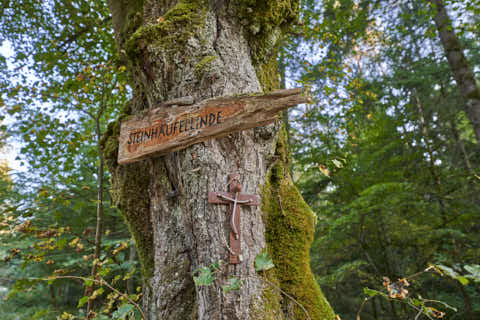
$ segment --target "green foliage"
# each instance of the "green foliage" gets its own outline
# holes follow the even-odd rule
[[[267,251],[263,251],[256,256],[255,261],[255,268],[257,272],[264,271],[268,270],[275,267],[275,266]]]
[[[124,304],[116,311],[112,314],[113,318],[116,319],[126,319],[129,314],[133,312],[134,308],[134,306],[130,304]]]
[[[193,279],[196,286],[209,286],[214,284],[217,279],[216,274],[222,271],[223,264],[221,260],[209,266],[200,267],[194,270],[193,275]],[[226,294],[232,291],[239,290],[243,284],[245,282],[237,277],[233,277],[229,279],[227,284],[222,286],[222,291]]]
[[[368,288],[364,288],[364,294],[368,296],[362,304],[358,313],[357,318],[359,317],[366,302],[375,297],[380,297],[391,302],[404,304],[415,311],[415,316],[418,320],[422,315],[431,320],[445,317],[446,313],[437,309],[439,305],[442,309],[452,311],[457,314],[458,309],[442,301],[438,300],[426,299],[417,294],[415,298],[413,293],[409,292],[406,288],[410,286],[410,282],[415,278],[421,277],[428,272],[434,271],[443,277],[447,277],[459,281],[463,287],[468,284],[468,280],[465,278],[472,275],[472,273],[468,276],[459,275],[456,271],[449,267],[442,265],[431,265],[426,269],[406,278],[400,279],[392,284],[387,276],[383,278],[383,285],[387,291],[384,292]],[[464,268],[470,270],[479,268],[479,265],[475,265],[470,268]],[[433,307],[432,305],[438,306],[437,308]],[[472,277],[477,280],[479,278]]]
[[[470,283],[469,279],[475,282],[480,282],[480,265],[466,265],[462,267],[467,273],[465,274],[461,274],[452,268],[444,265],[439,264],[434,266],[437,272],[439,272],[442,276],[446,275],[446,276],[459,281],[464,286]]]
[[[470,279],[477,283],[480,282],[480,265],[467,265],[463,267],[468,273],[465,277]]]
[[[220,271],[222,265],[222,261],[217,261],[217,262],[210,265],[211,266],[206,266],[200,267],[194,270],[193,273],[193,278],[195,285],[200,286],[205,286],[212,285],[213,283],[216,279],[215,273],[219,271]]]
[[[239,290],[242,286],[244,282],[241,280],[235,277],[233,277],[232,279],[231,277],[229,284],[222,287],[222,289],[225,294],[231,291]]]
[[[212,285],[215,280],[214,271],[209,267],[203,267],[199,269],[194,273],[198,273],[198,275],[193,277],[193,278],[195,285],[200,286],[205,286]]]
[[[354,318],[362,307],[362,318],[391,319],[435,316],[435,309],[447,318],[475,318],[480,314],[479,269],[480,156],[470,120],[453,80],[432,19],[433,9],[426,1],[303,1],[299,25],[298,1],[246,1],[231,2],[241,14],[257,73],[266,91],[277,87],[275,54],[282,32],[291,32],[292,40],[283,43],[281,67],[286,67],[286,77],[311,86],[315,103],[292,111],[290,136],[296,161],[287,162],[285,136],[280,143],[267,183],[264,201],[265,221],[275,226],[267,236],[273,261],[264,250],[255,260],[255,269],[284,291],[290,293],[311,311],[318,300],[308,302],[319,290],[303,285],[314,276],[307,271],[309,244],[298,240],[317,231],[311,251],[311,269],[333,307],[345,319]],[[5,165],[0,166],[0,258],[6,262],[0,268],[2,296],[0,311],[3,318],[72,319],[86,317],[83,308],[92,301],[98,319],[141,317],[134,303],[140,299],[138,266],[127,229],[109,197],[103,202],[105,231],[99,259],[93,259],[97,198],[97,171],[102,150],[110,162],[115,156],[116,136],[98,146],[100,134],[106,131],[110,119],[129,115],[127,100],[132,89],[127,86],[127,69],[115,55],[112,22],[104,1],[53,1],[23,0],[3,2],[0,6],[0,41],[13,49],[12,57],[0,56],[0,147],[8,136],[19,145],[24,172],[12,173]],[[143,1],[132,1],[119,43],[128,42],[127,54],[137,54],[142,39],[158,38],[161,48],[173,44],[169,31],[181,27],[187,37],[205,18],[198,0],[181,1],[155,24],[139,29],[138,8]],[[466,55],[474,71],[480,66],[478,1],[445,1]],[[428,273],[410,282],[412,294],[401,301],[411,309],[389,303],[393,299],[382,283],[383,277],[398,279],[423,269],[433,263],[444,278]],[[194,274],[195,285],[210,285],[217,280],[220,264],[197,269]],[[143,175],[124,177],[124,188],[115,195],[149,187]],[[137,243],[145,275],[151,274],[153,259],[150,243]],[[89,277],[94,264],[101,278],[128,295],[123,296]],[[280,298],[272,286],[262,293],[266,306],[279,304]],[[240,289],[243,280],[233,277],[222,287],[225,293]],[[293,168],[294,181],[317,218],[301,200],[290,178],[289,167]],[[131,230],[143,230],[150,222],[139,217]],[[128,205],[148,207],[147,201],[131,204],[117,204],[128,212]],[[211,59],[206,55],[196,69],[208,68]],[[303,269],[293,269],[291,262],[303,261]],[[295,306],[295,314],[300,318],[306,314]],[[107,130],[119,131],[119,121]],[[193,15],[195,24],[184,26]],[[92,287],[90,294],[85,295],[85,287]],[[78,282],[65,277],[81,277]],[[278,269],[283,277],[275,278]]]
[[[0,41],[9,45],[13,51],[13,56],[0,59],[1,74],[0,78],[2,110],[1,119],[5,117],[8,124],[7,132],[22,149],[18,157],[26,171],[12,173],[10,187],[1,192],[3,203],[0,207],[0,216],[4,217],[0,237],[5,245],[0,248],[0,254],[7,263],[0,268],[2,278],[8,279],[9,300],[0,302],[0,311],[8,319],[35,317],[43,319],[68,318],[82,314],[75,306],[84,304],[85,286],[92,285],[91,281],[79,282],[65,278],[54,280],[56,276],[88,276],[94,263],[101,275],[123,290],[129,285],[135,287],[139,280],[135,257],[131,254],[127,259],[124,251],[132,246],[127,229],[108,198],[101,203],[104,209],[104,238],[99,259],[94,259],[95,232],[100,159],[98,141],[110,118],[117,113],[117,106],[126,102],[130,90],[126,85],[126,68],[120,64],[114,54],[114,40],[111,31],[111,18],[104,2],[74,1],[26,1],[3,2],[0,23]],[[88,297],[99,310],[103,303],[109,304],[106,293],[97,288]],[[45,283],[28,283],[29,277],[44,278],[55,276]],[[108,190],[108,183],[103,183],[103,191]],[[109,309],[119,307],[114,302]],[[108,182],[108,174],[101,177]]]
[[[292,111],[290,135],[296,160],[293,175],[305,199],[318,215],[316,238],[312,248],[312,268],[329,301],[342,318],[355,318],[363,302],[362,293],[365,285],[380,292],[382,277],[400,278],[405,274],[413,274],[434,262],[456,270],[465,284],[467,270],[458,271],[455,266],[475,265],[480,258],[478,247],[479,180],[480,160],[472,129],[451,74],[432,19],[432,12],[426,2],[360,1],[306,1],[302,19],[305,23],[299,37],[288,46],[284,55],[287,66],[287,73],[312,86],[315,104]],[[458,309],[457,314],[443,305],[437,306],[446,317],[475,318],[480,310],[478,289],[470,281],[463,289],[458,281],[426,275],[411,284],[425,300],[439,300]],[[467,6],[461,1],[447,2],[458,9],[448,12],[462,23],[453,26],[461,37],[472,67],[479,68],[478,42],[472,41],[478,33],[478,24],[471,14],[478,9],[478,3]],[[386,303],[378,295],[363,306],[362,318],[390,319],[416,317],[414,310]]]

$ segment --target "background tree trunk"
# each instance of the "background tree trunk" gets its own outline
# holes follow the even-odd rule
[[[333,319],[334,314],[318,288],[309,267],[309,249],[313,236],[314,216],[292,183],[286,170],[286,145],[278,139],[279,123],[207,141],[168,155],[122,166],[116,164],[119,124],[124,115],[133,114],[167,100],[191,95],[197,101],[211,97],[266,91],[279,87],[276,65],[276,44],[283,32],[298,16],[298,1],[225,1],[175,0],[153,1],[109,1],[109,3],[121,57],[127,64],[132,74],[133,99],[124,109],[117,122],[111,125],[104,139],[104,150],[113,179],[113,195],[127,222],[135,240],[145,276],[143,306],[150,319]],[[229,231],[228,207],[208,204],[207,197],[208,191],[228,191],[227,176],[231,173],[240,173],[244,193],[263,194],[263,207],[242,207],[242,222],[241,226],[243,263],[236,265],[223,265],[213,285],[195,287],[192,276],[194,270],[228,258],[227,240]],[[263,274],[257,274],[254,265],[255,257],[266,247],[277,267]],[[240,290],[224,293],[221,288],[234,276],[244,281]],[[292,298],[280,294],[282,290]]]
[[[471,122],[478,143],[480,144],[480,89],[477,85],[473,70],[468,63],[464,53],[462,45],[454,31],[452,22],[447,13],[443,0],[432,0],[431,2],[434,6],[434,20],[439,34],[440,40],[461,95],[466,104],[466,112]]]

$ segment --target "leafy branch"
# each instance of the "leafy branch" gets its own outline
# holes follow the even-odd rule
[[[367,302],[376,296],[379,296],[391,301],[399,301],[397,302],[405,303],[417,311],[417,313],[414,319],[417,320],[422,315],[424,315],[431,320],[445,317],[445,312],[440,311],[433,307],[426,305],[430,303],[441,305],[446,308],[457,312],[457,309],[442,301],[422,298],[419,294],[417,298],[408,297],[408,290],[406,289],[410,284],[408,280],[413,279],[428,272],[434,271],[442,276],[446,276],[458,281],[463,285],[467,285],[469,282],[468,278],[476,282],[480,282],[480,265],[468,265],[463,267],[470,273],[466,275],[461,275],[452,268],[442,265],[431,265],[423,271],[421,271],[392,283],[388,277],[383,277],[383,286],[387,289],[387,293],[368,288],[364,288],[364,293],[369,296],[365,298],[361,305],[357,314],[357,320],[360,320],[360,316]]]
[[[50,283],[55,280],[60,279],[65,279],[80,280],[84,281],[87,286],[91,286],[94,283],[100,286],[104,285],[117,294],[126,300],[138,310],[144,320],[147,319],[140,306],[127,295],[123,293],[116,289],[101,277],[97,277],[100,279],[95,279],[78,276],[50,276],[47,278],[27,278],[30,280],[48,281]],[[84,303],[91,298],[88,297],[84,297],[80,300],[79,304],[80,306],[82,301]]]

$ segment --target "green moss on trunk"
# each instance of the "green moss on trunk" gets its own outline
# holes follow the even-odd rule
[[[265,92],[277,89],[279,85],[277,65],[276,61],[282,36],[298,21],[299,13],[299,0],[279,0],[275,1],[265,0],[237,0],[238,11],[239,19],[245,27],[249,44],[251,48],[252,61],[256,70],[257,76]]]
[[[262,305],[252,305],[251,308],[250,318],[253,320],[281,320],[285,319],[285,315],[283,314],[281,305],[282,297],[280,292],[278,289],[280,286],[275,274],[275,270],[263,271],[263,276],[262,283],[263,281],[262,297]]]
[[[251,319],[307,319],[305,312],[289,299],[281,295],[275,287],[281,288],[307,309],[311,319],[330,320],[334,318],[333,311],[323,296],[314,278],[309,265],[309,249],[313,239],[314,215],[302,198],[289,176],[287,166],[286,135],[282,132],[277,144],[277,161],[268,173],[263,192],[263,201],[262,210],[265,214],[267,248],[274,261],[276,267],[265,274],[266,279],[262,293],[262,304],[251,306]],[[152,19],[143,17],[144,0],[132,1],[119,0],[121,4],[115,19],[121,27],[119,41],[120,52],[126,53],[132,72],[143,70],[142,64],[147,57],[147,46],[155,46],[168,55],[184,51],[188,39],[199,34],[198,30],[203,26],[206,16],[206,8],[213,3],[205,0],[180,0],[162,16]],[[118,143],[120,121],[132,113],[132,110],[142,110],[145,104],[142,98],[142,83],[137,81],[133,98],[139,101],[134,108],[127,108],[115,123],[110,126],[103,142],[104,152],[113,180],[112,194],[115,202],[120,209],[136,242],[144,275],[147,279],[152,275],[154,263],[152,222],[150,220],[150,198],[149,190],[151,175],[147,161],[121,166],[117,165]],[[298,19],[299,0],[232,0],[229,4],[229,8],[235,8],[239,20],[244,27],[251,52],[252,61],[264,91],[270,91],[279,87],[277,65],[276,61],[280,40],[285,31]],[[195,72],[198,76],[210,67],[215,57],[206,55],[195,66]],[[161,173],[154,178],[158,183],[167,184],[169,181],[160,181],[167,175]],[[292,310],[292,315],[283,309]],[[120,23],[121,19],[127,19],[125,23]]]
[[[127,165],[119,166],[117,162],[118,152],[118,139],[120,132],[120,123],[128,117],[131,111],[128,103],[115,122],[111,123],[101,142],[103,152],[108,168],[112,175],[112,186],[111,193],[113,202],[119,209],[134,239],[141,264],[144,278],[147,279],[153,274],[153,232],[149,212],[150,203],[148,190],[150,181],[150,171],[145,161],[135,163]]]
[[[150,201],[149,196],[150,172],[147,162],[143,161],[127,165],[119,166],[117,162],[118,150],[118,138],[120,131],[120,123],[132,114],[132,105],[136,106],[135,110],[140,110],[145,107],[141,98],[143,89],[137,84],[133,99],[121,113],[117,120],[109,126],[102,142],[104,154],[108,167],[112,175],[112,197],[116,206],[120,209],[136,244],[142,267],[143,275],[147,279],[152,275],[154,263],[153,258],[153,232],[149,214]],[[184,0],[180,1],[166,12],[162,17],[157,18],[156,23],[146,23],[143,16],[145,0],[119,2],[115,4],[117,15],[114,17],[118,27],[117,38],[121,53],[127,54],[130,70],[135,70],[134,66],[142,63],[141,52],[146,46],[152,44],[160,46],[167,51],[174,52],[182,49],[188,39],[194,35],[196,29],[203,25],[205,18],[206,0]]]
[[[130,58],[135,61],[140,51],[147,44],[153,44],[161,47],[165,50],[170,51],[182,50],[189,38],[195,35],[195,30],[204,24],[206,4],[204,0],[184,0],[179,2],[162,16],[157,19],[157,23],[151,24],[145,24],[138,28],[127,41],[125,45],[125,50]]]
[[[311,319],[324,320],[330,320],[335,318],[334,313],[321,291],[310,268],[310,256],[309,252],[314,234],[315,216],[300,194],[290,177],[287,164],[287,148],[286,131],[282,130],[278,140],[276,153],[278,159],[269,172],[266,181],[263,191],[262,210],[265,216],[267,248],[275,264],[275,274],[280,284],[280,288],[296,299],[308,312]],[[308,319],[304,311],[295,304],[293,309],[294,319]]]
[[[199,79],[203,74],[207,74],[210,70],[212,62],[218,58],[215,56],[207,55],[200,60],[200,62],[195,65],[195,74]]]

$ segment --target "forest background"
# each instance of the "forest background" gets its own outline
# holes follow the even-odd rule
[[[416,318],[477,319],[480,315],[480,145],[472,110],[475,106],[462,88],[469,77],[457,77],[458,72],[469,69],[480,101],[478,75],[480,64],[480,1],[366,0],[324,1],[304,0],[299,24],[288,39],[284,39],[278,61],[284,87],[310,86],[315,103],[294,109],[283,117],[288,128],[294,180],[318,217],[316,237],[311,253],[311,266],[328,300],[341,319],[410,319]],[[1,0],[0,5],[0,43],[10,54],[0,53],[0,138],[4,155],[16,148],[19,170],[11,170],[5,161],[0,167],[0,297],[1,319],[71,319],[84,315],[86,307],[96,310],[98,319],[124,318],[135,313],[135,305],[141,298],[141,276],[134,246],[121,216],[112,203],[109,191],[109,173],[105,171],[101,150],[102,134],[131,94],[126,69],[116,55],[110,16],[104,1],[73,1]],[[447,57],[453,51],[463,53],[465,63],[460,71]],[[451,19],[439,25],[438,12],[442,5]],[[100,285],[87,279],[93,272],[106,281]],[[455,36],[443,42],[442,34]]]

